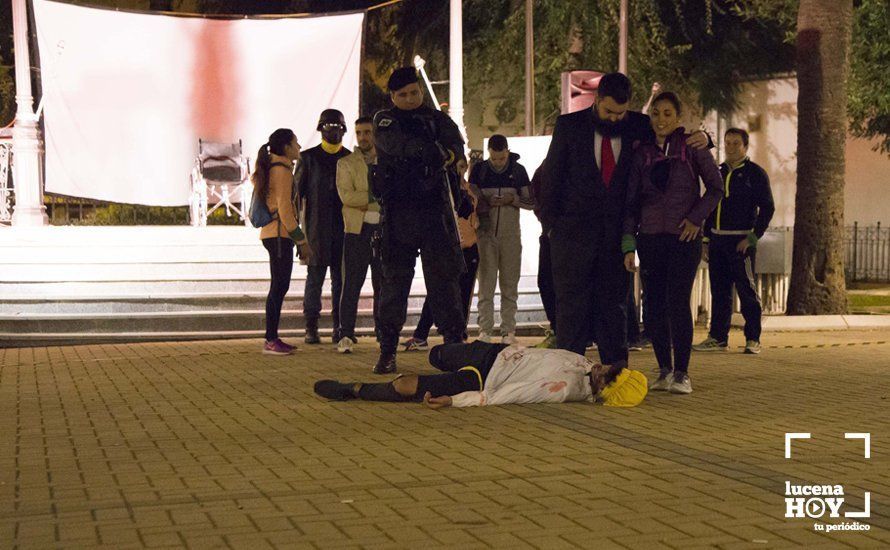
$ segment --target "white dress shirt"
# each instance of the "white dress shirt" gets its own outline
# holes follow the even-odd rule
[[[599,131],[595,131],[594,145],[595,151],[595,157],[597,166],[601,171],[602,167],[601,157],[602,159],[602,144],[603,136]],[[612,150],[616,165],[617,166],[618,161],[621,151],[621,140],[620,136],[613,136],[611,139]]]

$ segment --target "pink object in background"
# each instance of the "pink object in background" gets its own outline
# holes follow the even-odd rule
[[[561,114],[566,114],[582,110],[591,107],[595,101],[596,93],[599,82],[604,73],[596,71],[584,70],[561,73]]]

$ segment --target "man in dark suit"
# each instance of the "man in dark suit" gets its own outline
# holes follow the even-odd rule
[[[655,140],[649,116],[629,110],[631,87],[629,79],[619,72],[602,76],[597,91],[597,100],[593,108],[559,116],[545,162],[548,168],[541,192],[541,220],[550,230],[551,257],[557,306],[557,347],[584,355],[589,318],[593,314],[601,362],[608,364],[627,359],[625,302],[628,282],[620,247],[625,190],[634,151],[640,143]],[[709,137],[699,131],[688,143],[695,148],[707,147]]]

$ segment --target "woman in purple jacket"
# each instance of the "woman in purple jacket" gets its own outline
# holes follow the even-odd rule
[[[692,393],[692,386],[687,372],[693,335],[693,320],[689,302],[701,254],[701,228],[706,218],[717,205],[723,193],[723,184],[717,164],[708,150],[698,150],[687,147],[685,130],[680,124],[681,104],[676,95],[670,92],[662,92],[654,100],[649,114],[657,143],[640,145],[635,152],[628,182],[622,244],[627,271],[635,271],[635,252],[639,253],[641,274],[646,292],[649,323],[646,328],[650,335],[660,370],[660,376],[649,389],[682,394]],[[701,196],[699,179],[704,181],[706,192]]]

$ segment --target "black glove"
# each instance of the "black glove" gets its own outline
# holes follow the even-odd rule
[[[422,162],[424,166],[434,170],[438,170],[444,167],[449,157],[448,152],[441,146],[437,143],[433,142],[423,147],[421,155]]]
[[[455,206],[458,216],[468,220],[474,211],[472,200],[468,192],[462,189],[459,191],[459,201]]]

